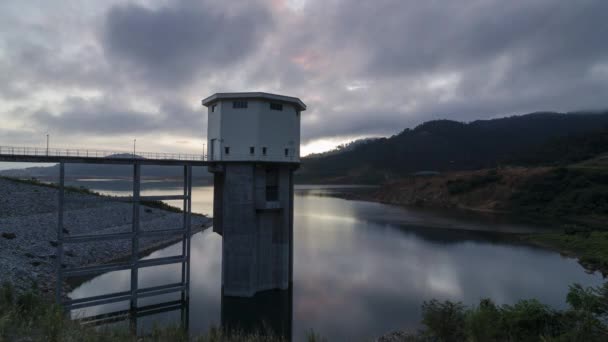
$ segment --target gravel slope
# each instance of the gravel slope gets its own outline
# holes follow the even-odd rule
[[[55,247],[57,220],[57,189],[12,181],[0,178],[0,283],[9,281],[20,291],[28,289],[35,283],[44,292],[54,291],[55,283]],[[64,234],[68,236],[127,232],[131,231],[132,205],[93,195],[71,192],[65,192],[66,203],[64,209]],[[66,244],[63,262],[65,268],[105,263],[130,256],[131,250],[130,240],[115,240],[80,244]],[[141,230],[147,230],[182,228],[183,214],[141,206],[140,210]],[[179,236],[161,236],[140,239],[140,252],[148,252],[179,240]],[[192,220],[192,233],[200,231],[211,225],[212,219],[194,214]]]

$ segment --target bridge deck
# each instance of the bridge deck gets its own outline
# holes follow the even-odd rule
[[[142,152],[135,152],[135,158],[133,152],[123,152],[79,149],[52,149],[28,147],[0,146],[0,161],[6,162],[57,163],[111,164],[116,164],[131,165],[135,164],[148,165],[176,165],[205,166],[209,164],[203,155],[166,153]]]

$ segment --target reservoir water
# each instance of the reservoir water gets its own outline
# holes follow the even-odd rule
[[[311,329],[331,341],[369,340],[396,329],[416,329],[420,327],[421,306],[424,301],[436,298],[474,304],[487,297],[500,304],[510,304],[522,299],[535,298],[555,308],[564,308],[568,286],[574,282],[593,287],[604,283],[600,273],[587,273],[575,260],[551,251],[519,244],[497,232],[521,232],[538,230],[542,228],[490,218],[407,209],[375,203],[342,199],[334,196],[336,192],[358,190],[324,186],[296,186],[294,236],[294,283],[291,292],[278,294],[268,293],[245,304],[221,296],[221,237],[208,229],[192,237],[191,295],[188,309],[189,328],[191,333],[206,332],[211,326],[219,326],[222,321],[243,322],[259,319],[280,321],[267,323],[271,326],[286,326],[295,341],[303,340]],[[74,298],[127,290],[130,284],[129,271],[105,273],[80,285],[69,295]],[[140,286],[151,286],[178,281],[180,270],[178,264],[140,270]],[[107,194],[127,195],[129,182],[95,180],[76,183]],[[213,189],[208,186],[194,186],[193,211],[208,214],[212,213]],[[178,194],[181,190],[179,183],[163,182],[147,182],[142,186],[143,194]],[[147,316],[137,323],[142,330],[156,324],[177,323],[181,317],[178,311]],[[127,303],[117,303],[73,312],[74,318],[129,308]],[[149,258],[180,254],[181,246],[177,244],[155,252]],[[140,303],[149,304],[164,300],[177,299],[178,295],[168,295],[163,298],[147,298]],[[290,297],[285,305],[285,296]]]

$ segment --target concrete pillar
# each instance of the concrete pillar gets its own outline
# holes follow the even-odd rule
[[[287,341],[292,341],[292,331],[293,315],[292,304],[293,300],[292,289],[282,290],[265,291],[250,298],[237,297],[231,296],[222,296],[221,311],[221,327],[230,331],[239,331],[251,334],[268,332]]]
[[[293,202],[293,166],[285,164],[259,163],[235,163],[223,163],[210,169],[214,174],[214,231],[223,236],[222,266],[222,281],[224,296],[250,297],[259,291],[275,289],[289,289],[292,280]]]

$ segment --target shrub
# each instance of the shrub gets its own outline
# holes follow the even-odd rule
[[[460,341],[464,339],[465,308],[460,302],[456,303],[448,301],[441,302],[434,299],[428,302],[424,302],[422,306],[423,324],[428,327],[427,333],[431,336],[443,342],[454,341]]]
[[[466,336],[472,341],[498,341],[502,335],[502,330],[500,325],[501,315],[500,308],[495,305],[491,299],[482,299],[479,306],[468,310],[466,314],[465,327]]]
[[[446,185],[450,194],[453,195],[469,192],[479,188],[481,188],[493,183],[499,182],[502,178],[502,176],[498,174],[497,170],[493,169],[488,171],[483,175],[474,175],[467,179],[448,180]]]
[[[512,306],[506,305],[501,308],[502,314],[501,324],[503,329],[509,340],[518,341],[538,341],[541,337],[552,336],[556,327],[552,327],[556,323],[554,313],[545,305],[535,300],[523,300]]]
[[[608,341],[608,282],[604,286],[595,288],[585,288],[576,284],[570,287],[567,299],[570,308],[564,311],[555,311],[535,300],[522,300],[513,305],[496,306],[490,299],[482,299],[478,307],[466,308],[460,303],[432,301],[424,303],[422,307],[423,315],[422,323],[427,327],[423,334],[432,340],[445,341],[583,341]]]

